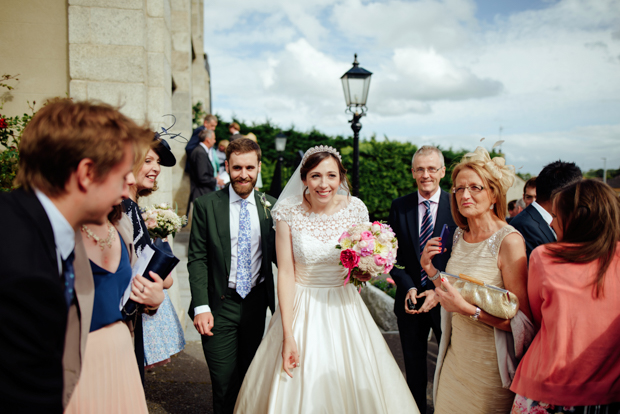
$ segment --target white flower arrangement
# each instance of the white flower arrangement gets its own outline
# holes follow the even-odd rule
[[[151,238],[160,238],[165,241],[167,237],[171,235],[173,236],[187,223],[187,219],[186,215],[180,216],[166,203],[162,203],[157,205],[148,207],[144,209],[142,215]]]

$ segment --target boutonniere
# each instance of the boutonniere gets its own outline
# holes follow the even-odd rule
[[[266,199],[266,195],[265,193],[261,193],[259,196],[260,201],[264,209],[265,214],[268,219],[269,217],[268,211],[269,213],[270,211],[271,203]]]

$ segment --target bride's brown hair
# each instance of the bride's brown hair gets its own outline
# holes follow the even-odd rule
[[[339,158],[335,155],[329,152],[322,151],[313,154],[307,157],[300,169],[300,173],[302,181],[306,181],[307,175],[308,173],[324,160],[330,156],[336,163],[338,167],[340,178],[341,186],[343,181],[347,184],[348,188],[350,188],[350,184],[347,175],[346,176],[347,171],[342,164]],[[304,189],[303,196],[304,200],[311,206],[311,202],[307,197],[307,193],[306,191],[308,188],[307,185]]]

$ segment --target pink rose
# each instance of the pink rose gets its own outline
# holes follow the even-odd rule
[[[356,252],[351,249],[346,249],[342,251],[341,250],[340,259],[340,260],[344,267],[348,269],[352,269],[358,266],[360,259],[360,258],[356,253]]]
[[[349,238],[351,237],[349,233],[345,231],[338,240],[338,242],[340,242],[344,239]]]
[[[373,234],[369,231],[365,231],[360,234],[361,240],[374,240],[374,238]]]
[[[383,274],[387,274],[392,270],[393,266],[393,264],[386,264],[385,268],[383,272]]]
[[[145,223],[147,228],[149,229],[153,229],[157,227],[157,221],[156,219],[150,218]]]
[[[374,257],[375,264],[379,266],[384,265],[387,263],[387,259],[378,254],[375,254]]]
[[[373,254],[374,252],[374,241],[361,241],[360,244],[361,249],[359,254],[363,257],[369,256]],[[366,244],[366,246],[362,246],[362,243]]]

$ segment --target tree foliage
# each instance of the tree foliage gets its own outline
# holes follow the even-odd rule
[[[36,102],[31,103],[27,102],[33,114],[24,114],[20,116],[7,116],[0,113],[0,191],[4,192],[8,192],[14,189],[14,180],[17,173],[19,162],[19,145],[23,131],[26,126],[35,114],[34,106]],[[16,81],[19,79],[15,76],[4,74],[0,79],[0,88],[4,88],[10,91],[15,88],[10,85],[10,81]],[[4,101],[0,103],[0,110],[2,110]]]
[[[387,138],[380,140],[373,136],[368,140],[360,141],[360,198],[367,206],[372,220],[387,220],[392,200],[418,190],[411,172],[412,156],[418,148],[415,144],[408,142],[392,141]],[[284,164],[282,173],[284,183],[291,176],[300,160],[299,151],[303,154],[308,148],[318,145],[328,145],[337,149],[341,154],[344,166],[348,171],[348,179],[352,180],[353,160],[353,137],[329,136],[315,129],[302,133],[291,126],[284,130],[268,120],[262,123],[247,124],[238,119],[232,119],[241,126],[240,134],[255,133],[262,150],[262,167],[263,189],[269,190],[278,156],[275,146],[275,136],[281,132],[287,136],[287,145],[283,154]],[[441,148],[445,161],[446,173],[439,186],[448,192],[452,186],[451,175],[454,167],[470,149]],[[228,124],[219,117],[216,132],[218,141],[229,138]],[[492,150],[491,157],[503,155]]]

